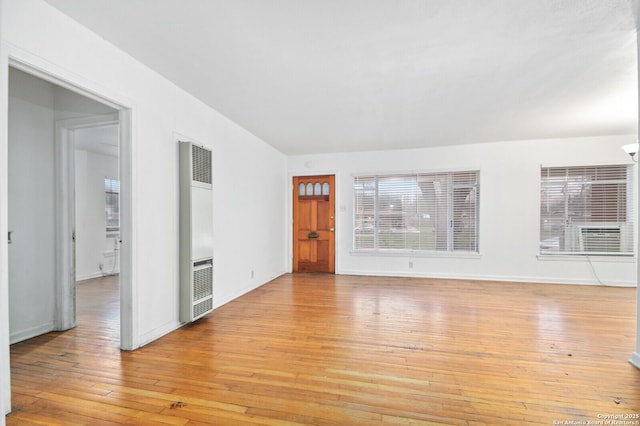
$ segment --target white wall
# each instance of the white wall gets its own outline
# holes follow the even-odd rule
[[[118,158],[86,150],[76,150],[75,154],[76,188],[76,279],[79,281],[119,272],[118,249],[117,237],[107,237],[105,227],[105,195],[104,182],[105,178],[118,179]]]
[[[288,158],[289,175],[325,173],[335,173],[337,190],[336,255],[337,272],[344,274],[367,274],[562,283],[597,284],[590,266],[583,257],[565,257],[543,260],[537,257],[539,240],[539,182],[540,166],[630,163],[630,158],[620,149],[621,145],[632,142],[635,135],[605,137],[509,142],[416,150],[297,156]],[[480,256],[469,257],[453,255],[425,256],[398,256],[358,255],[351,253],[353,210],[352,179],[354,174],[377,172],[469,170],[480,169]],[[630,286],[636,286],[636,258],[592,257],[593,267],[604,284]],[[413,268],[408,267],[411,260]]]
[[[178,175],[178,150],[176,140],[185,136],[212,149],[214,161],[214,304],[218,306],[262,284],[286,271],[286,194],[283,190],[286,180],[286,157],[257,138],[108,43],[40,0],[4,0],[0,70],[0,81],[7,81],[7,56],[50,73],[130,109],[132,114],[132,168],[131,185],[133,218],[131,238],[133,263],[132,282],[134,297],[132,306],[134,347],[153,340],[178,327]],[[4,217],[7,207],[7,195],[0,192],[0,217]],[[4,347],[0,355],[0,367],[6,369],[9,361]],[[0,325],[0,334],[8,331],[7,320],[2,317]],[[7,162],[0,163],[0,176],[7,176]],[[7,146],[0,128],[0,153]],[[3,394],[7,403],[10,390],[4,382]],[[7,231],[6,223],[0,222],[0,236]],[[0,288],[6,288],[6,282],[0,282]],[[3,300],[9,296],[0,294]],[[38,25],[33,25],[36,16]]]
[[[10,338],[13,343],[54,329],[55,273],[55,202],[54,139],[54,87],[48,83],[33,78],[25,79],[23,74],[13,74],[9,90],[9,205],[8,221],[13,241],[9,248],[9,267],[10,285],[9,290]]]

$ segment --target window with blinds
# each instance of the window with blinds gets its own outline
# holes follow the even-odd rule
[[[474,171],[457,172],[381,175],[358,176],[354,178],[354,227],[353,242],[354,250],[371,251],[395,250],[400,251],[461,251],[478,252],[479,206],[479,171]]]
[[[119,232],[119,205],[120,183],[117,179],[104,178],[105,196],[105,211],[106,233],[107,237],[117,236]]]
[[[628,165],[612,165],[610,166],[563,167],[541,167],[540,245],[540,254],[601,255],[633,255],[633,167]]]

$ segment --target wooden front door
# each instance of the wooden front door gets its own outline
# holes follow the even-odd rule
[[[293,272],[320,272],[335,273],[335,267],[335,178],[332,174],[328,176],[306,176],[293,178]]]

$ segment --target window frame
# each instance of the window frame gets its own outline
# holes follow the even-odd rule
[[[636,196],[635,187],[635,170],[633,165],[621,163],[567,166],[540,166],[539,189],[538,257],[542,259],[566,256],[578,259],[591,256],[609,256],[617,258],[635,257],[635,216],[634,201]],[[585,238],[591,238],[595,234],[599,234],[589,243],[600,250],[585,250]],[[616,237],[617,250],[611,244],[608,236]],[[555,197],[555,202],[563,208],[552,208],[550,199]],[[571,194],[580,193],[581,198],[573,196],[573,201]],[[615,176],[615,173],[624,173],[624,177]]]
[[[119,236],[120,230],[120,204],[119,200],[120,192],[120,180],[106,177],[104,179],[104,193],[105,205],[104,209],[105,215],[105,229],[106,237],[115,237]],[[117,225],[109,224],[114,220],[109,218],[113,213],[113,203],[109,203],[109,198],[115,196],[116,204]]]
[[[352,189],[353,201],[352,254],[375,255],[390,255],[478,257],[480,253],[480,169],[428,172],[374,173],[353,175]],[[426,210],[419,211],[421,207],[431,211],[437,211],[436,216],[432,225],[435,236],[435,243],[419,242],[417,247],[409,247],[405,237],[408,232],[397,232],[405,238],[404,247],[385,247],[381,242],[384,222],[392,233],[394,226],[389,224],[390,218],[385,223],[382,217],[381,208],[380,181],[406,179],[404,183],[411,182],[420,190],[411,194],[404,192],[391,193],[397,197],[416,197],[417,212],[401,209],[402,221],[409,214],[424,215]],[[364,203],[357,198],[365,191],[365,184],[370,184],[366,191],[373,192],[373,207],[369,206],[369,219],[373,213],[373,220],[367,224],[373,237],[372,247],[364,247],[359,239],[363,234],[358,234],[358,229],[363,226],[366,207],[360,208]],[[456,233],[456,227],[461,222],[454,219],[454,210],[458,211],[464,203],[460,203],[460,190],[467,191],[467,197],[471,197],[470,205],[472,205],[471,232],[463,231]],[[434,195],[431,200],[424,193],[421,185],[432,183],[436,186],[436,181],[446,186],[444,195]],[[471,248],[456,248],[456,243],[463,234],[472,236]],[[472,176],[473,182],[459,182],[459,177]],[[419,239],[423,231],[421,225],[417,232]],[[437,207],[445,199],[446,207]],[[443,238],[443,231],[447,236]],[[430,244],[434,246],[426,248]]]

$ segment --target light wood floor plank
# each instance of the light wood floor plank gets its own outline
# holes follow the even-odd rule
[[[98,279],[78,285],[78,328],[42,336],[11,346],[13,413],[7,417],[7,425],[72,424],[264,425],[311,424],[318,425],[551,424],[555,421],[598,421],[598,414],[640,414],[640,372],[627,362],[635,346],[636,289],[626,288],[307,274],[285,275],[222,307],[206,317],[131,353],[118,350],[117,278]]]

